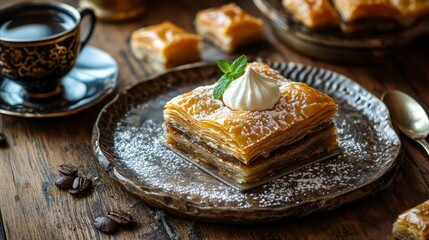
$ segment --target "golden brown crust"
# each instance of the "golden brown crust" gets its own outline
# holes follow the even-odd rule
[[[136,30],[132,34],[130,43],[133,52],[136,57],[140,59],[145,59],[150,61],[162,69],[163,68],[167,68],[199,60],[200,56],[199,46],[202,38],[195,34],[188,33],[174,24],[168,21],[165,21],[161,23]]]
[[[345,22],[351,22],[355,21],[359,19],[368,18],[374,18],[378,17],[387,18],[391,18],[396,19],[401,15],[398,9],[392,4],[390,0],[332,0],[336,8]]]
[[[425,16],[429,15],[429,1],[427,0],[391,0],[392,4],[401,11],[402,15],[407,18],[412,18]]]
[[[392,232],[395,239],[409,239],[424,240],[429,239],[429,200],[419,205],[404,212],[399,215],[393,226]]]
[[[359,33],[372,32],[389,31],[406,27],[410,25],[420,18],[429,16],[429,0],[282,0],[283,5],[296,21],[301,23],[308,28],[313,29],[340,27],[346,33]]]
[[[309,28],[322,28],[334,26],[339,26],[340,22],[340,19],[338,14],[332,5],[329,0],[283,0],[282,3],[285,8],[291,13],[294,19],[302,23]]]
[[[245,12],[238,6],[232,3],[219,7],[211,8],[199,11],[196,16],[195,23],[197,32],[203,37],[211,41],[217,45],[223,50],[229,53],[233,52],[238,48],[248,43],[256,41],[262,38],[263,34],[262,20],[251,16]]]
[[[172,121],[186,128],[190,132],[194,132],[196,136],[203,137],[204,141],[217,144],[218,148],[235,157],[246,164],[263,154],[269,153],[273,146],[292,143],[301,138],[321,123],[331,121],[336,112],[336,105],[332,99],[324,94],[302,83],[291,82],[265,64],[261,63],[253,63],[249,65],[256,71],[271,77],[276,80],[281,92],[280,100],[272,109],[263,111],[245,111],[231,110],[220,100],[214,99],[212,95],[214,85],[196,88],[192,91],[176,97],[166,104],[164,114],[166,122]]]

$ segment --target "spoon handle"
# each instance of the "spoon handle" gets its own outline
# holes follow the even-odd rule
[[[428,155],[429,155],[429,143],[423,138],[421,139],[416,139],[419,144],[425,149]]]

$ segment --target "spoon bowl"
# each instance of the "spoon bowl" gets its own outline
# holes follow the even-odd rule
[[[396,90],[390,90],[385,92],[382,96],[382,101],[385,103],[389,110],[391,118],[393,122],[398,128],[403,133],[410,138],[421,144],[429,155],[429,145],[425,139],[429,133],[429,119],[425,111],[422,107],[418,102],[408,95],[400,91]]]

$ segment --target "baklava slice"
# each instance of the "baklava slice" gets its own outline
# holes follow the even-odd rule
[[[397,219],[393,225],[392,234],[394,239],[402,239],[425,240],[429,239],[429,201],[426,201],[410,209],[405,211],[399,215]]]
[[[133,54],[139,59],[146,61],[159,70],[164,70],[164,69],[200,60],[200,48],[201,38],[197,35],[186,32],[174,24],[168,21],[165,21],[161,23],[136,30],[132,34],[130,43]]]
[[[310,29],[316,29],[334,27],[338,27],[340,24],[340,18],[337,12],[334,8],[329,0],[283,0],[282,3],[285,8],[292,16],[295,20],[301,23]]]
[[[343,21],[341,28],[345,33],[353,33],[377,31],[385,31],[396,30],[402,26],[401,19],[401,14],[398,8],[391,3],[391,0],[332,0]]]
[[[408,20],[413,20],[417,18],[424,17],[429,15],[429,1],[427,0],[391,0],[392,4],[397,8],[399,9],[403,16],[406,22]]]
[[[279,89],[279,99],[271,109],[256,111],[233,110],[220,99],[213,98],[214,85],[199,87],[187,93],[178,96],[169,101],[165,106],[164,113],[164,138],[165,144],[177,153],[194,162],[207,164],[215,169],[217,175],[239,184],[260,182],[280,172],[295,170],[325,156],[333,155],[339,151],[337,131],[333,119],[336,114],[337,107],[333,99],[303,83],[295,82],[286,79],[277,72],[264,63],[254,62],[246,66],[265,78],[272,79]]]
[[[234,2],[220,7],[211,8],[199,11],[196,16],[195,23],[197,33],[201,35],[204,38],[212,42],[224,51],[228,53],[232,53],[238,48],[249,43],[260,40],[263,36],[263,27],[262,20],[251,16],[245,12],[238,6]]]
[[[399,14],[399,10],[392,4],[390,0],[332,0],[336,8],[345,22],[351,22],[356,21],[359,19],[364,19],[377,17],[388,18],[396,18]]]

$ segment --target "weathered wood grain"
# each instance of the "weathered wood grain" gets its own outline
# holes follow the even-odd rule
[[[389,188],[375,195],[337,210],[301,218],[294,221],[242,226],[198,222],[181,218],[150,207],[131,195],[103,173],[94,159],[90,144],[92,127],[101,106],[106,102],[70,117],[54,119],[27,119],[0,115],[0,131],[8,136],[9,147],[0,150],[0,239],[390,239],[392,224],[399,213],[429,198],[429,159],[418,146],[403,136],[404,162],[398,175]],[[410,46],[399,49],[390,57],[376,64],[350,64],[323,62],[302,55],[281,44],[270,32],[267,24],[267,42],[260,43],[247,53],[277,60],[293,61],[319,66],[336,71],[350,77],[378,96],[386,89],[401,89],[414,97],[429,111],[429,57],[428,36],[421,37]],[[226,3],[224,0],[206,1],[183,0],[171,1],[148,1],[149,10],[142,16],[134,21],[119,24],[109,23],[99,23],[89,44],[109,52],[120,65],[119,89],[137,83],[156,71],[132,56],[128,43],[131,30],[167,19],[193,32],[193,18],[197,10]],[[80,174],[94,179],[94,187],[91,193],[83,197],[74,197],[67,192],[58,190],[52,183],[59,174],[56,170],[57,164],[68,163],[79,167]],[[136,221],[134,225],[124,229],[114,235],[108,235],[98,232],[92,225],[93,219],[106,213],[112,209],[120,209],[132,214]],[[206,42],[203,58],[208,61],[227,56]],[[239,4],[254,15],[261,15],[251,2],[242,0]],[[13,0],[1,0],[0,7],[8,3],[18,2]],[[66,0],[72,6],[78,6],[78,0]]]

